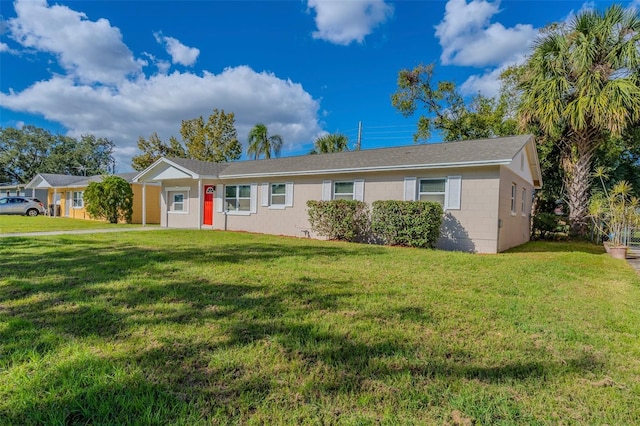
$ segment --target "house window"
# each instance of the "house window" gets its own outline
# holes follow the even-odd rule
[[[420,179],[418,191],[418,199],[422,201],[428,201],[437,202],[444,206],[445,202],[446,183],[446,179]]]
[[[517,189],[517,185],[514,183],[512,183],[511,192],[511,213],[514,214],[516,213],[516,203]]]
[[[81,208],[84,206],[83,199],[83,191],[74,191],[73,194],[73,208]]]
[[[286,203],[286,183],[271,183],[270,206],[284,206]]]
[[[526,188],[523,188],[522,191],[521,210],[522,215],[525,215],[526,213],[526,195],[527,193]]]
[[[167,206],[168,212],[172,213],[185,214],[189,212],[189,187],[173,187],[171,188],[167,188]]]
[[[227,185],[225,188],[225,200],[226,210],[230,212],[239,212],[244,211],[249,212],[251,209],[251,185]]]
[[[344,181],[342,182],[334,182],[334,188],[333,199],[336,200],[340,199],[349,200],[354,200],[354,181]]]

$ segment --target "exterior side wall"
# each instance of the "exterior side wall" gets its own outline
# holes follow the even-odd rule
[[[163,182],[160,195],[161,201],[160,223],[162,227],[179,228],[198,228],[200,203],[198,197],[198,181],[191,179],[173,179],[164,181]],[[170,211],[170,205],[169,201],[170,191],[175,188],[180,188],[180,191],[185,193],[185,210],[182,212],[176,212]]]
[[[146,197],[146,223],[151,224],[160,224],[160,199],[161,187],[158,185],[151,185],[147,184],[145,189]],[[133,208],[132,223],[137,224],[142,224],[142,208],[143,204],[142,200],[143,186],[142,184],[132,184],[133,196],[134,194]]]
[[[339,181],[351,181],[355,179],[364,179],[364,200],[368,205],[377,200],[402,200],[404,196],[404,177],[429,178],[440,178],[450,176],[462,176],[461,191],[461,210],[449,210],[445,216],[441,237],[438,243],[438,248],[486,253],[493,253],[497,252],[499,172],[499,167],[479,167],[426,171],[384,172],[361,174],[341,174],[310,177],[299,177],[273,178],[269,180],[251,179],[224,180],[224,184],[258,184],[257,213],[249,215],[235,215],[230,213],[226,216],[215,208],[213,228],[303,237],[319,237],[311,231],[307,216],[306,201],[311,200],[322,200],[322,182],[326,180]],[[293,193],[293,207],[278,209],[262,206],[261,189],[262,182],[275,183],[294,182]],[[169,223],[172,226],[197,226],[197,218],[190,215],[178,225]],[[197,195],[197,187],[191,189],[192,197]],[[217,190],[223,190],[218,181]],[[190,225],[186,219],[194,219]]]
[[[501,178],[500,188],[499,217],[502,225],[499,231],[498,246],[498,251],[503,251],[529,241],[530,237],[530,219],[532,194],[534,189],[532,184],[511,170],[507,167],[501,167],[500,174]],[[516,184],[515,199],[515,212],[511,211],[512,184]],[[523,210],[522,205],[523,189],[526,189],[526,197]]]
[[[67,217],[77,219],[93,220],[86,211],[85,207],[77,208],[73,208],[73,192],[82,191],[86,191],[86,187],[69,188],[64,187],[62,188],[57,188],[56,192],[59,198],[60,217]],[[147,200],[146,204],[147,216],[147,223],[151,223],[155,224],[160,223],[160,186],[154,185],[147,185],[146,192]],[[142,223],[142,185],[132,185],[134,196],[132,223],[137,224]],[[54,189],[49,187],[46,202],[46,208],[49,209],[49,205],[54,203]],[[68,216],[66,208],[68,200],[72,200],[68,210]]]

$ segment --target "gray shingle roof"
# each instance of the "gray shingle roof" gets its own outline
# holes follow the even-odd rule
[[[308,155],[271,159],[243,161],[228,163],[215,163],[197,160],[178,158],[169,158],[165,159],[201,177],[205,177],[225,179],[247,177],[321,174],[366,171],[436,168],[476,165],[509,164],[515,156],[534,136],[528,135],[441,143],[424,144],[325,154]]]
[[[218,174],[222,178],[248,176],[282,174],[308,174],[360,170],[377,170],[461,165],[480,163],[510,162],[531,138],[531,135],[523,135],[490,139],[414,145],[337,153],[310,155],[264,160],[245,161],[230,163]]]
[[[195,173],[201,176],[208,176],[215,177],[219,176],[221,171],[231,163],[216,163],[198,160],[191,159],[177,158],[166,158],[166,159]]]
[[[82,181],[87,178],[83,176],[75,176],[60,174],[56,174],[42,173],[38,175],[40,175],[47,183],[53,187],[57,187],[70,185]]]

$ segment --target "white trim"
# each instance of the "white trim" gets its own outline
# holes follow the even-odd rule
[[[409,169],[414,170],[425,170],[442,168],[463,167],[469,167],[507,165],[511,164],[512,159],[499,159],[501,160],[483,161],[455,162],[451,163],[441,163],[429,165],[421,164],[404,165],[382,166],[377,166],[358,168],[330,169],[311,171],[300,170],[296,171],[284,172],[280,171],[276,172],[229,175],[221,174],[219,177],[220,180],[245,178],[280,176],[305,176],[323,174],[339,174],[384,171],[400,171]]]
[[[332,187],[332,181],[330,180],[324,180],[322,183],[322,201],[328,201],[332,199],[333,188]]]
[[[203,188],[203,183],[201,178],[199,178],[198,181],[198,198],[197,196],[198,202],[198,229],[202,229],[203,221],[203,216],[204,200],[203,193],[204,195]]]
[[[461,210],[461,189],[462,176],[449,176],[446,178],[445,189],[445,204],[444,206],[445,210]]]
[[[293,207],[294,186],[294,182],[286,182],[285,185],[286,185],[285,194],[285,207]]]
[[[224,202],[225,188],[223,184],[218,184],[220,185],[215,185],[215,190],[216,194],[215,199],[215,209],[217,213],[222,213],[223,211]]]
[[[191,187],[165,187],[165,191],[167,192],[171,191],[175,192],[176,191],[190,191],[191,189]]]
[[[254,183],[250,184],[250,213],[254,214],[257,213],[257,183]]]
[[[354,188],[353,199],[359,201],[364,201],[364,179],[354,179]]]
[[[167,189],[166,193],[167,195],[167,214],[189,214],[190,202],[189,204],[190,196],[190,188],[184,189]],[[169,195],[170,192],[177,193],[184,193],[182,202],[183,208],[182,210],[173,210],[172,207],[174,203],[173,199]]]
[[[417,196],[417,177],[404,177],[404,201],[415,201]]]
[[[270,205],[270,186],[271,184],[267,182],[263,182],[261,185],[261,206],[264,207],[269,207]]]

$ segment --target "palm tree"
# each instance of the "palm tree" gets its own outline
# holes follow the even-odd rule
[[[610,137],[620,135],[640,118],[640,19],[634,11],[614,4],[603,13],[596,11],[586,11],[579,14],[568,24],[549,28],[537,41],[533,52],[524,67],[519,86],[522,91],[522,101],[519,112],[521,126],[535,125],[540,127],[546,137],[560,141],[561,157],[572,233],[584,236],[588,211],[589,181],[595,151]]]
[[[319,137],[314,143],[314,148],[310,152],[310,154],[327,153],[347,151],[348,149],[348,139],[346,135],[339,133],[335,133]]]
[[[263,153],[266,159],[271,158],[272,151],[277,158],[280,154],[283,143],[283,139],[279,134],[269,136],[267,126],[261,123],[257,123],[250,131],[248,137],[248,143],[249,145],[247,151],[248,156],[253,155],[253,159],[258,159]]]

